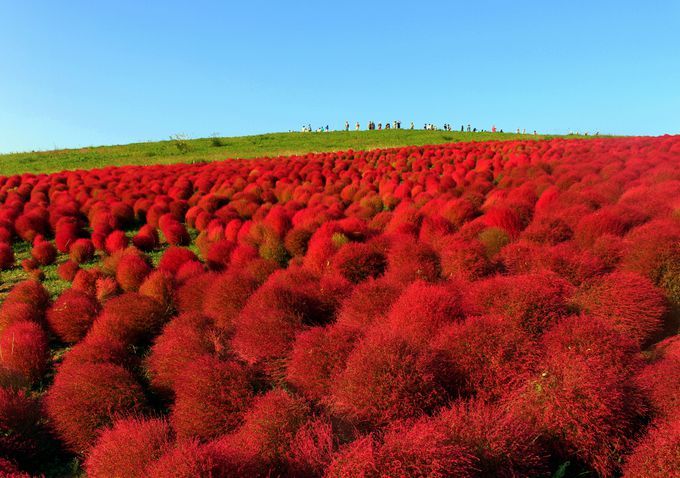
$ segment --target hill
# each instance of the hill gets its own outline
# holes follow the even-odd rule
[[[510,133],[492,133],[484,132],[470,133],[403,129],[399,130],[334,132],[322,133],[276,133],[236,137],[222,137],[137,143],[124,145],[89,147],[82,148],[8,154],[0,155],[0,175],[11,175],[25,173],[47,173],[65,170],[90,169],[111,166],[183,163],[223,160],[233,158],[270,157],[326,151],[363,150],[413,145],[438,144],[467,141],[509,140],[520,139],[548,139],[556,136],[550,135],[521,135]]]

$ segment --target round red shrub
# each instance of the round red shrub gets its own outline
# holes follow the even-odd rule
[[[332,270],[340,274],[353,283],[358,283],[370,278],[377,278],[383,274],[387,266],[387,260],[384,254],[380,252],[377,248],[369,244],[361,243],[348,243],[341,247],[336,254],[332,257],[330,266]]]
[[[386,316],[391,306],[398,298],[402,290],[402,286],[398,283],[382,278],[377,280],[370,279],[356,286],[351,293],[341,304],[338,314],[338,324],[349,328],[362,330],[369,326],[380,316]]]
[[[60,264],[57,268],[57,274],[59,277],[61,279],[68,282],[72,282],[77,274],[80,270],[80,266],[75,262],[69,260]]]
[[[10,388],[0,387],[0,455],[16,462],[25,468],[36,468],[37,460],[46,458],[44,454],[51,451],[51,444],[46,430],[43,425],[42,407],[40,401],[23,391],[14,390]]]
[[[99,313],[100,307],[98,301],[91,295],[76,289],[68,289],[59,296],[48,311],[46,315],[47,321],[52,331],[63,341],[67,343],[75,343],[82,339]]]
[[[229,240],[223,239],[210,244],[205,258],[208,266],[211,270],[220,271],[228,267],[231,259],[231,254],[236,247],[236,243]]]
[[[248,455],[255,456],[262,462],[276,466],[285,462],[296,434],[305,423],[309,415],[309,409],[305,402],[280,389],[274,389],[256,398],[252,405],[243,418],[243,425],[228,440],[245,450]]]
[[[650,353],[650,362],[639,372],[634,381],[644,393],[655,415],[663,417],[668,417],[680,413],[680,336],[676,335],[656,345]]]
[[[387,316],[385,324],[391,332],[411,341],[427,341],[444,326],[461,319],[464,315],[462,293],[457,284],[439,285],[418,281],[409,285],[392,305]]]
[[[423,243],[418,242],[410,236],[396,236],[393,240],[388,252],[388,266],[387,275],[395,281],[405,283],[417,280],[421,280],[433,282],[439,279],[441,275],[441,267],[439,258],[434,250],[429,246]]]
[[[144,478],[148,476],[147,467],[153,462],[159,458],[172,447],[172,439],[170,427],[164,419],[145,419],[129,418],[116,421],[111,428],[104,430],[98,437],[94,446],[90,451],[83,465],[88,477],[95,478],[108,478],[116,476],[135,478]]]
[[[175,246],[186,246],[191,242],[191,238],[184,225],[176,221],[168,221],[160,223],[160,229],[168,244]]]
[[[532,424],[500,405],[490,404],[480,400],[457,402],[440,413],[435,419],[443,429],[447,441],[469,451],[476,457],[474,462],[475,476],[510,478],[522,476],[545,476],[549,470],[548,454],[540,440],[540,433]]]
[[[157,460],[149,465],[146,469],[149,478],[192,478],[199,477],[226,478],[238,476],[241,471],[228,454],[213,443],[202,444],[195,440],[185,440],[178,443]],[[248,476],[244,473],[239,476]]]
[[[29,386],[42,378],[46,370],[49,357],[47,338],[41,326],[34,322],[22,321],[10,325],[1,332],[0,339],[0,380],[5,385]]]
[[[233,330],[233,323],[248,299],[260,284],[258,280],[249,274],[245,274],[240,270],[232,269],[220,274],[213,279],[207,291],[203,305],[203,312],[211,317],[215,319],[217,326],[227,331]]]
[[[68,252],[70,257],[73,262],[80,264],[85,263],[90,261],[94,258],[95,252],[95,247],[93,243],[90,239],[77,239],[70,247]]]
[[[132,292],[137,291],[152,269],[147,258],[138,254],[125,254],[119,261],[116,271],[116,278],[122,290],[126,292]]]
[[[451,376],[458,377],[459,393],[463,395],[475,395],[488,399],[499,399],[510,389],[514,388],[525,380],[535,355],[535,345],[530,335],[509,319],[499,316],[472,316],[461,322],[452,324],[446,327],[434,338],[433,345],[447,360]]]
[[[235,335],[232,343],[235,350],[240,356],[251,363],[284,357],[291,348],[296,334],[306,325],[313,325],[326,323],[331,319],[337,305],[337,297],[326,297],[324,285],[320,284],[317,276],[302,269],[288,269],[274,274],[249,298],[241,312],[235,319]]]
[[[154,270],[145,278],[143,283],[140,286],[138,292],[142,295],[152,298],[162,305],[166,311],[172,310],[175,299],[174,297],[173,282],[171,278],[163,270]]]
[[[198,261],[198,258],[191,250],[180,247],[172,246],[167,248],[161,257],[157,268],[168,273],[172,276],[176,274],[181,265],[189,261]]]
[[[51,242],[45,241],[40,241],[35,244],[31,250],[31,254],[32,258],[36,260],[40,265],[46,266],[54,263],[56,259],[57,255],[57,251],[55,247]]]
[[[623,470],[623,478],[663,478],[675,476],[680,468],[680,415],[667,421],[661,421],[652,426],[636,446],[632,453],[627,458]]]
[[[105,249],[108,254],[112,254],[117,251],[125,249],[128,246],[129,240],[124,231],[120,230],[115,230],[109,234],[106,238],[105,243]]]
[[[356,333],[350,328],[332,325],[324,327],[314,327],[299,334],[296,339],[287,363],[286,374],[286,380],[310,400],[321,400],[330,392],[331,378],[342,371],[347,358],[355,345]]]
[[[225,434],[235,429],[241,422],[245,411],[252,399],[253,394],[246,369],[235,361],[223,361],[211,355],[202,355],[188,363],[174,379],[176,397],[171,415],[171,422],[175,431],[180,439],[194,438],[202,440],[208,440]]]
[[[491,315],[504,315],[532,334],[539,334],[570,312],[567,297],[572,287],[565,281],[554,274],[542,272],[530,274],[513,276],[497,276],[477,282],[469,290],[469,297],[473,310]]]
[[[650,340],[661,328],[666,310],[666,305],[663,295],[648,278],[632,272],[614,272],[584,285],[575,295],[574,302],[586,313],[607,323],[639,343],[643,344]]]
[[[147,366],[152,386],[158,391],[166,395],[171,394],[177,377],[194,359],[206,354],[211,354],[218,357],[228,357],[229,350],[225,334],[220,330],[215,328],[213,320],[196,312],[182,314],[168,322],[164,327],[162,332],[155,340],[147,360]]]
[[[378,333],[372,333],[356,346],[346,361],[346,368],[332,379],[331,386],[330,406],[337,413],[353,421],[377,425],[386,424],[394,420],[412,418],[432,410],[446,401],[451,380],[440,357],[426,346],[395,336]]]
[[[37,310],[37,311],[44,312],[49,303],[49,294],[45,288],[40,282],[32,280],[28,280],[17,283],[7,295],[3,304],[15,303],[19,302],[28,304]]]
[[[82,454],[93,446],[100,430],[109,425],[119,416],[132,415],[141,411],[145,402],[142,389],[131,374],[121,366],[108,363],[82,363],[77,366],[61,367],[56,374],[55,379],[46,396],[46,411],[56,432],[71,451]]]
[[[158,302],[146,296],[136,293],[129,292],[108,300],[104,305],[102,314],[94,322],[92,328],[93,333],[100,334],[120,339],[129,344],[138,344],[146,342],[158,333],[166,320],[166,312]]]

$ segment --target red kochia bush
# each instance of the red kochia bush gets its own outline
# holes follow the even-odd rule
[[[24,303],[29,305],[38,312],[43,313],[49,304],[49,294],[42,284],[40,282],[32,280],[27,280],[18,283],[14,286],[6,297],[3,306],[12,303]]]
[[[42,454],[41,450],[49,450],[49,439],[42,423],[43,421],[41,405],[40,401],[30,396],[23,391],[17,391],[10,388],[0,387],[0,456],[8,458],[17,462],[23,467],[35,467],[38,456]]]
[[[22,321],[10,325],[1,332],[0,339],[0,381],[6,384],[14,384],[28,386],[40,379],[46,370],[49,353],[46,335],[41,326],[34,322]]]
[[[147,365],[153,387],[165,394],[172,393],[177,376],[182,373],[185,367],[195,359],[206,354],[212,354],[218,357],[226,357],[229,352],[226,336],[222,331],[216,328],[213,320],[196,312],[183,313],[169,322],[164,327],[162,332],[155,340],[147,360]]]
[[[295,387],[308,398],[314,400],[321,400],[329,393],[331,378],[341,372],[348,357],[355,344],[356,333],[352,328],[334,325],[323,327],[314,327],[298,334],[288,361],[286,372],[286,380]]]
[[[171,415],[171,422],[175,431],[180,439],[194,438],[202,440],[212,439],[230,432],[241,423],[245,411],[252,399],[252,393],[246,369],[241,365],[233,361],[223,361],[213,356],[204,355],[195,359],[185,366],[175,379],[174,387],[176,396]]]
[[[462,395],[475,394],[486,399],[498,399],[521,382],[530,370],[535,353],[531,336],[510,320],[500,316],[469,317],[462,322],[452,324],[444,328],[434,339],[433,344],[447,360],[451,375],[459,377],[459,390]]]
[[[284,356],[291,348],[295,335],[305,325],[323,324],[331,318],[337,304],[338,297],[326,297],[323,281],[320,285],[318,276],[301,269],[290,269],[273,274],[249,299],[235,321],[236,330],[232,346],[240,356],[251,363]]]
[[[562,458],[574,455],[602,476],[609,477],[615,473],[620,456],[627,448],[639,414],[642,410],[641,398],[630,384],[631,375],[638,369],[633,353],[636,349],[633,342],[605,325],[587,317],[574,317],[566,319],[543,337],[543,353],[537,364],[536,373],[528,380],[515,404],[519,413],[523,414],[552,439],[556,453]]]
[[[180,247],[170,246],[172,247],[167,248],[161,257],[158,266],[159,269],[167,272],[173,276],[175,275],[183,263],[190,261],[197,261],[198,257],[193,252],[188,249]]]
[[[68,282],[72,282],[77,274],[80,270],[79,264],[70,260],[65,262],[64,262],[57,267],[57,275],[63,280]]]
[[[448,376],[440,357],[425,345],[417,344],[400,337],[388,335],[375,331],[356,346],[347,359],[345,370],[333,377],[331,384],[330,406],[337,413],[357,422],[383,425],[397,419],[405,419],[415,417],[444,403],[448,396],[447,389],[454,377]]]
[[[56,432],[72,452],[81,453],[87,451],[94,443],[98,433],[102,428],[110,425],[117,416],[132,415],[139,412],[144,407],[144,397],[142,389],[131,374],[122,367],[108,363],[81,363],[76,366],[62,367],[58,370],[55,379],[46,396],[46,411]]]
[[[171,310],[175,299],[174,297],[173,282],[171,278],[164,272],[160,270],[155,270],[149,274],[139,288],[138,292],[142,295],[147,296],[155,300],[165,308],[165,310]]]
[[[208,289],[204,298],[203,309],[204,313],[214,318],[217,326],[227,331],[233,330],[233,323],[235,318],[240,312],[248,299],[261,283],[251,274],[239,269],[231,269],[214,277],[211,284],[208,285]]]
[[[680,336],[676,335],[657,344],[650,352],[650,362],[639,373],[635,379],[636,383],[644,393],[651,406],[653,412],[658,416],[669,417],[675,414],[680,414]]]
[[[70,247],[69,251],[69,255],[72,261],[80,264],[88,262],[94,258],[95,251],[95,247],[90,239],[77,239]]]
[[[168,451],[156,461],[150,464],[146,469],[149,478],[190,478],[201,477],[226,478],[239,476],[232,471],[233,465],[228,461],[229,456],[222,452],[214,443],[202,444],[195,440],[186,440],[177,443],[175,447]]]
[[[577,293],[574,300],[581,308],[585,312],[607,323],[639,343],[644,345],[662,326],[662,319],[666,311],[666,305],[662,294],[647,277],[632,272],[614,272],[584,285]]]
[[[31,255],[39,264],[44,266],[49,265],[55,262],[57,255],[57,251],[52,243],[44,240],[43,240],[36,243],[31,250]]]
[[[119,230],[115,230],[108,235],[105,240],[105,249],[108,254],[112,254],[117,251],[125,249],[128,246],[129,240],[123,231]]]
[[[87,331],[98,314],[100,309],[98,301],[91,295],[76,289],[68,289],[61,294],[48,311],[46,317],[50,327],[60,339],[67,343],[73,343],[77,342],[84,337]]]
[[[160,225],[161,231],[166,240],[170,245],[177,246],[184,246],[189,244],[191,240],[190,236],[184,225],[171,219],[170,221],[162,221]]]
[[[341,247],[331,260],[331,269],[339,273],[353,283],[358,283],[363,281],[368,278],[375,278],[383,274],[387,265],[386,256],[375,247],[368,244],[360,243],[348,243]]]
[[[126,254],[121,258],[116,270],[116,278],[122,290],[126,292],[133,292],[138,290],[146,277],[152,270],[147,258],[139,254]]]
[[[0,243],[0,270],[6,270],[11,268],[14,264],[14,259],[15,261],[13,250],[10,244]]]
[[[88,477],[95,478],[108,478],[116,476],[135,478],[144,478],[148,476],[147,467],[171,448],[172,444],[171,431],[167,422],[162,419],[139,419],[131,418],[116,421],[111,428],[104,430],[98,438],[95,445],[89,453],[85,462],[84,467]]]
[[[475,283],[474,287],[469,288],[469,292],[472,308],[481,313],[506,316],[527,331],[533,334],[540,334],[548,327],[569,313],[567,295],[571,289],[570,285],[555,274],[545,273],[526,274],[528,275],[506,276],[498,276]]]
[[[338,314],[338,323],[344,327],[361,330],[368,326],[379,317],[387,314],[391,306],[399,296],[402,290],[402,285],[384,278],[376,280],[370,279],[358,285],[353,289],[351,294],[342,302]]]
[[[149,297],[144,296],[137,293],[126,293],[109,300],[104,305],[102,314],[95,321],[92,328],[92,333],[101,334],[120,339],[127,343],[134,344],[143,343],[159,332],[165,321],[165,311],[159,303]]]
[[[548,469],[548,454],[539,440],[540,433],[532,424],[501,405],[490,404],[480,400],[455,402],[451,407],[444,410],[436,419],[444,430],[445,435],[450,443],[468,450],[475,455],[475,476],[507,478],[523,476],[546,476]]]
[[[309,415],[309,409],[303,400],[299,399],[280,389],[274,389],[256,398],[252,406],[245,414],[243,425],[232,435],[227,437],[226,441],[243,449],[246,456],[253,456],[261,463],[270,465],[274,469],[280,469],[290,451],[292,443],[298,430],[304,425]]]
[[[384,437],[383,443],[379,443],[371,436],[361,438],[340,449],[334,456],[325,476],[332,478],[349,478],[353,477],[376,478],[385,476],[423,478],[445,476],[453,476],[463,478],[476,476],[476,459],[469,449],[451,442],[448,438],[443,427],[433,420],[421,420],[411,425],[398,424],[390,428]]]
[[[666,421],[661,421],[653,425],[635,448],[631,455],[627,457],[623,470],[623,478],[662,478],[676,476],[680,466],[680,414]]]
[[[387,276],[399,282],[406,283],[421,279],[430,282],[436,281],[441,276],[441,267],[439,259],[435,251],[429,246],[423,243],[418,242],[410,236],[406,235],[404,236],[396,236],[392,239],[392,243],[388,251],[388,263]]]
[[[444,326],[461,319],[463,315],[462,294],[458,284],[439,285],[418,281],[409,285],[393,304],[387,316],[386,325],[393,333],[411,341],[427,341]]]

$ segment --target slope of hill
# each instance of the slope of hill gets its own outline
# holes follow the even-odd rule
[[[64,170],[87,169],[110,166],[187,163],[222,160],[230,158],[250,158],[270,156],[280,156],[313,152],[348,150],[363,150],[413,145],[438,144],[465,141],[505,140],[522,139],[547,139],[555,136],[541,135],[522,135],[507,133],[469,133],[402,129],[398,130],[334,132],[324,133],[275,133],[249,136],[149,142],[124,145],[91,147],[0,155],[0,175],[9,175],[25,173],[46,173]]]

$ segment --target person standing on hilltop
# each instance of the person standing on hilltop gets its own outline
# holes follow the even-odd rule
[[[357,120],[355,127],[355,130],[358,131],[360,130],[360,124]]]
[[[349,131],[349,122],[347,121],[345,121],[345,131]]]
[[[412,120],[410,123],[410,129],[413,130],[414,130],[414,123]]]

